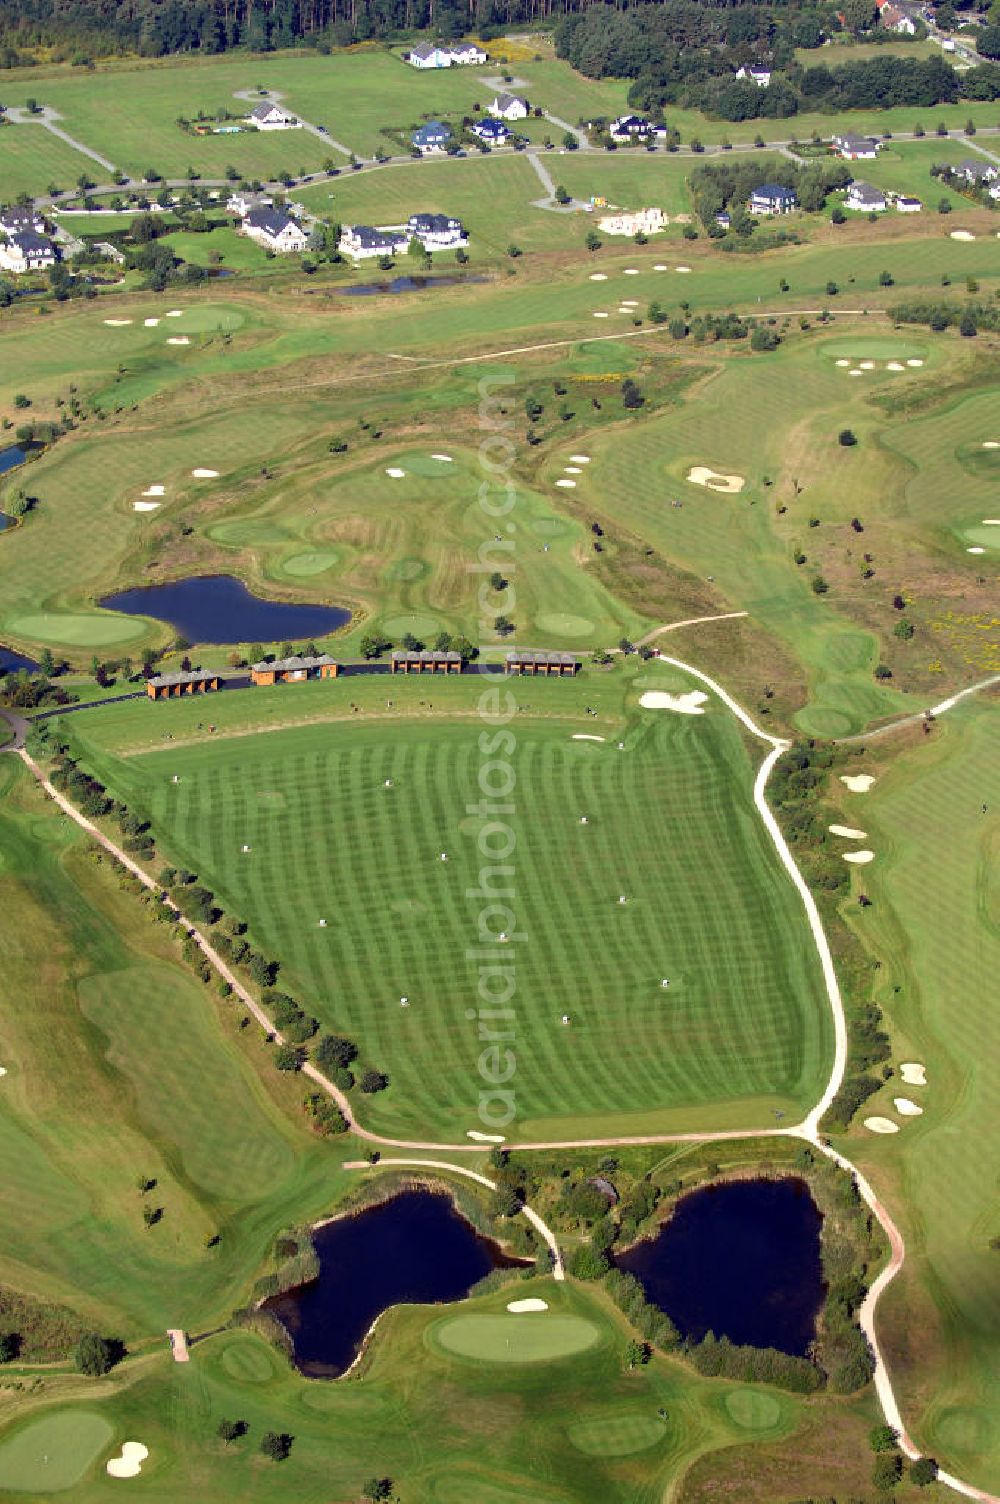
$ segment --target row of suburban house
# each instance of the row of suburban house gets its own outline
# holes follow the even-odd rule
[[[404,55],[407,62],[417,69],[428,70],[452,67],[485,64],[488,60],[488,55],[484,49],[471,42],[453,44],[435,43],[421,43]]]
[[[922,204],[919,198],[882,189],[856,179],[847,187],[843,207],[859,212],[882,213],[892,206],[900,213],[921,212]],[[752,191],[747,206],[752,214],[773,215],[790,212],[798,206],[798,199],[793,189],[774,183],[766,183]],[[1000,166],[986,160],[966,159],[951,167],[952,174],[970,186],[987,189],[990,197],[1000,203]],[[716,218],[728,228],[729,216],[723,213]]]
[[[419,212],[411,215],[405,224],[372,227],[358,224],[342,226],[338,249],[354,259],[397,255],[407,250],[414,238],[429,252],[463,248],[468,245],[468,235],[461,220],[442,214]]]
[[[46,232],[45,218],[37,211],[29,207],[15,206],[0,210],[0,269],[17,275],[46,269],[54,265],[58,258],[55,245]]]
[[[310,680],[336,678],[344,665],[326,653],[261,661],[250,666],[250,680],[254,686],[306,682]],[[157,700],[214,692],[224,688],[225,678],[220,670],[204,669],[158,675],[148,678],[146,687],[149,698]],[[513,649],[505,655],[503,669],[506,674],[521,674],[563,677],[573,677],[580,669],[580,660],[571,654],[541,650]],[[390,671],[394,674],[461,674],[466,666],[462,656],[455,650],[397,650],[391,654]]]

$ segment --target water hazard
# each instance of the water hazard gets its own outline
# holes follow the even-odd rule
[[[265,643],[315,638],[328,635],[349,622],[351,613],[344,608],[322,605],[301,605],[268,601],[252,595],[243,582],[230,576],[201,577],[124,591],[104,598],[100,604],[107,609],[133,615],[142,615],[164,621],[189,642],[207,644]]]

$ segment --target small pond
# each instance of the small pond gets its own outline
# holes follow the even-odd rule
[[[24,462],[27,456],[26,450],[19,445],[14,444],[0,449],[0,474],[5,473]]]
[[[320,1263],[320,1277],[311,1284],[268,1301],[266,1306],[284,1323],[294,1342],[296,1364],[302,1372],[315,1377],[334,1377],[351,1365],[371,1324],[381,1312],[394,1305],[444,1303],[459,1300],[492,1269],[518,1265],[459,1215],[448,1196],[422,1189],[405,1191],[385,1202],[318,1228],[313,1236]]]
[[[365,296],[382,294],[395,295],[442,286],[478,283],[484,282],[486,278],[473,276],[444,275],[429,277],[415,277],[407,275],[401,275],[389,280],[353,285],[340,288],[336,290],[346,296]]]
[[[101,599],[102,607],[131,615],[142,615],[164,621],[190,642],[206,644],[267,643],[324,637],[349,622],[351,613],[344,608],[321,605],[300,605],[268,601],[252,595],[243,582],[228,575],[196,578],[128,590]]]
[[[776,1180],[733,1181],[698,1190],[681,1198],[672,1217],[653,1238],[642,1241],[617,1258],[618,1266],[638,1277],[650,1301],[668,1314],[684,1337],[700,1342],[709,1330],[736,1343],[776,1349],[797,1356],[805,1356],[815,1336],[815,1322],[824,1294],[820,1253],[820,1231],[822,1219],[804,1181],[793,1177]]]
[[[36,661],[26,656],[0,645],[0,674],[16,673],[23,668],[31,672],[37,672],[40,666]]]

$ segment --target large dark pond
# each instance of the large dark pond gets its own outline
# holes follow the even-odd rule
[[[31,658],[0,645],[0,674],[16,673],[23,668],[33,673],[38,670],[39,664]]]
[[[424,1190],[406,1191],[355,1216],[339,1219],[317,1230],[313,1236],[322,1269],[317,1281],[266,1303],[285,1325],[294,1341],[296,1364],[305,1374],[330,1378],[344,1371],[355,1358],[367,1330],[381,1312],[393,1305],[450,1302],[463,1298],[477,1281],[497,1267],[513,1267],[516,1263],[473,1229],[456,1211],[448,1196]]]
[[[649,1300],[669,1315],[683,1336],[699,1342],[709,1330],[738,1344],[775,1348],[792,1355],[805,1356],[815,1336],[815,1322],[824,1294],[820,1256],[821,1216],[803,1180],[788,1179],[739,1181],[707,1187],[681,1198],[672,1217],[657,1234],[618,1257],[617,1264],[640,1279]]]
[[[421,291],[438,286],[444,286],[484,282],[486,278],[473,276],[444,275],[429,277],[415,277],[407,275],[401,275],[394,278],[371,283],[357,284],[340,288],[336,290],[346,296],[372,296],[380,294],[396,295],[414,291]]]
[[[0,449],[0,475],[23,463],[26,458],[26,452],[20,445],[11,445]]]
[[[343,608],[320,605],[298,605],[267,601],[252,595],[243,582],[227,575],[195,578],[125,591],[104,598],[100,603],[105,608],[129,614],[149,616],[169,623],[178,633],[192,643],[219,644],[294,641],[325,636],[350,621],[350,612]]]

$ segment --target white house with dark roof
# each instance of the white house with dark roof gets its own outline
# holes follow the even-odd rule
[[[874,160],[877,156],[880,145],[878,141],[870,137],[864,137],[848,133],[843,135],[837,135],[833,137],[833,143],[842,158],[846,160]]]
[[[452,138],[452,130],[448,125],[436,120],[431,120],[413,132],[411,138],[413,146],[423,154],[435,153],[444,151]]]
[[[488,60],[487,53],[474,43],[468,41],[454,44],[421,43],[411,49],[405,56],[406,61],[412,66],[423,70],[482,64]]]
[[[914,35],[916,31],[916,24],[913,18],[891,0],[876,0],[877,8],[879,12],[879,23],[883,28],[894,31],[899,34]]]
[[[919,198],[913,196],[897,194],[894,200],[894,206],[898,212],[907,213],[921,212],[923,207],[922,202]]]
[[[31,206],[16,205],[8,207],[0,208],[0,232],[8,235],[13,233],[32,232],[36,234],[43,234],[45,230],[45,221],[40,211]]]
[[[302,122],[293,114],[285,110],[278,104],[272,101],[262,101],[251,110],[248,120],[259,130],[282,130],[301,127]]]
[[[502,121],[486,117],[475,122],[470,128],[472,133],[480,140],[490,145],[505,145],[511,133],[507,125]]]
[[[363,225],[343,225],[338,245],[340,252],[356,260],[401,254],[407,249],[410,238],[404,226],[386,227],[375,227]]]
[[[742,65],[736,72],[735,77],[739,80],[751,81],[760,88],[765,88],[769,86],[772,74],[770,69],[762,66],[754,65]]]
[[[256,193],[249,190],[236,190],[227,198],[226,210],[242,219],[254,209],[269,208],[273,206],[273,200],[269,195],[262,193]]]
[[[765,183],[752,190],[748,202],[748,209],[752,214],[763,215],[772,215],[790,212],[798,206],[797,196],[793,190],[777,183]]]
[[[1000,175],[1000,168],[989,160],[978,159],[965,159],[959,162],[954,169],[955,175],[964,179],[970,186],[982,186],[996,180]]]
[[[504,92],[499,92],[493,99],[489,105],[489,113],[494,116],[503,120],[514,120],[526,118],[530,111],[529,103],[526,99]]]
[[[284,210],[272,208],[251,209],[243,219],[240,227],[243,233],[266,249],[281,254],[295,253],[304,251],[309,240],[301,225]]]
[[[474,43],[466,41],[461,43],[453,44],[450,49],[453,65],[458,66],[464,66],[484,64],[488,59],[487,52]]]
[[[0,268],[16,275],[47,269],[56,263],[57,255],[53,243],[47,236],[38,234],[31,229],[5,233],[6,238],[0,241]]]
[[[419,212],[411,215],[407,221],[406,230],[410,238],[416,237],[427,251],[463,247],[468,244],[468,235],[461,220],[442,214]]]
[[[880,213],[886,211],[888,204],[886,195],[883,190],[861,181],[854,181],[849,186],[844,203],[845,208],[856,211]]]

